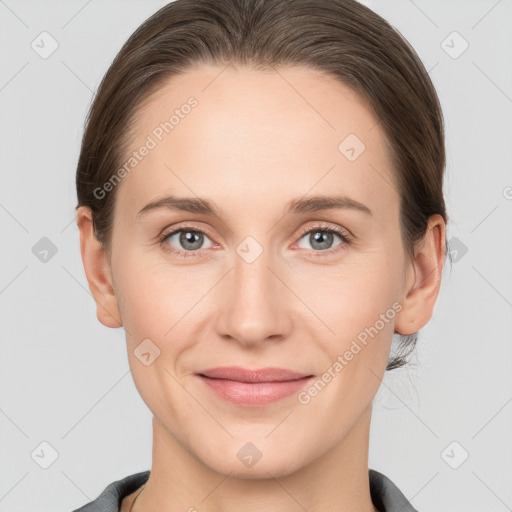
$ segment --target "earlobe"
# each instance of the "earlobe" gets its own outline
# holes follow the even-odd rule
[[[110,267],[105,250],[96,237],[93,230],[92,214],[89,207],[80,206],[77,210],[76,220],[80,233],[80,249],[85,272],[91,292],[96,303],[97,315],[98,320],[105,326],[115,328],[123,326],[116,296],[114,290]]]
[[[437,214],[430,217],[425,235],[416,247],[414,261],[412,261],[402,300],[402,309],[396,317],[395,326],[395,332],[404,335],[413,334],[425,326],[431,318],[441,285],[442,270],[445,254],[445,223],[441,215]]]

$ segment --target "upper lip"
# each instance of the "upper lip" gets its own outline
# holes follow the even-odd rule
[[[282,368],[272,367],[253,370],[235,366],[228,367],[218,367],[205,370],[200,372],[199,375],[205,376],[210,378],[231,380],[235,381],[251,383],[264,382],[274,382],[296,380],[311,376],[311,375],[300,373]]]

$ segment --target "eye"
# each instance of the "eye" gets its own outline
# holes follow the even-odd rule
[[[181,227],[165,234],[160,238],[160,242],[164,249],[172,253],[187,257],[192,256],[196,256],[195,252],[197,252],[201,249],[212,247],[213,244],[207,247],[203,246],[205,239],[210,240],[202,230],[192,226],[179,226]],[[177,244],[178,248],[175,247]]]
[[[313,249],[316,253],[323,252],[331,253],[340,250],[350,242],[348,233],[336,228],[326,225],[320,225],[312,228],[302,230],[300,234],[301,238],[305,238],[306,242],[310,244],[310,247],[304,247],[299,243],[299,248]],[[332,245],[336,235],[340,239],[340,243],[339,243],[333,247]],[[315,256],[320,256],[323,254],[315,254]]]
[[[173,254],[184,257],[193,257],[202,255],[200,250],[213,247],[214,245],[204,231],[196,226],[189,225],[185,225],[164,234],[160,237],[159,242],[165,250]],[[314,256],[323,256],[337,252],[350,243],[350,235],[346,232],[324,224],[304,229],[300,232],[299,248],[312,249]],[[300,242],[304,237],[306,241],[311,247],[303,247]],[[335,235],[339,238],[340,242],[332,247],[333,242]],[[210,245],[204,246],[205,240],[210,240]]]

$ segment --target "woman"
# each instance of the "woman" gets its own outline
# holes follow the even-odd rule
[[[131,371],[138,391],[153,414],[153,454],[151,470],[128,476],[109,485],[98,498],[77,510],[136,512],[262,510],[355,511],[415,511],[391,479],[367,467],[372,402],[385,372],[406,364],[419,330],[430,321],[439,290],[446,251],[446,213],[442,187],[445,158],[442,110],[429,76],[412,48],[384,19],[354,0],[178,0],[160,9],[137,29],[122,48],[101,82],[87,121],[77,171],[77,221],[84,267],[101,324],[124,328]],[[390,360],[393,333],[401,335],[401,351]]]

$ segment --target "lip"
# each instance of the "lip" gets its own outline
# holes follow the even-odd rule
[[[239,406],[258,407],[269,405],[293,394],[301,389],[314,376],[280,368],[266,368],[253,370],[234,366],[230,367],[219,367],[206,370],[196,374],[206,384],[208,388],[224,399]]]
[[[278,382],[301,379],[312,375],[300,373],[285,369],[274,367],[265,368],[252,370],[237,366],[231,366],[229,367],[218,367],[205,370],[199,373],[210,378],[230,380],[247,383]]]

